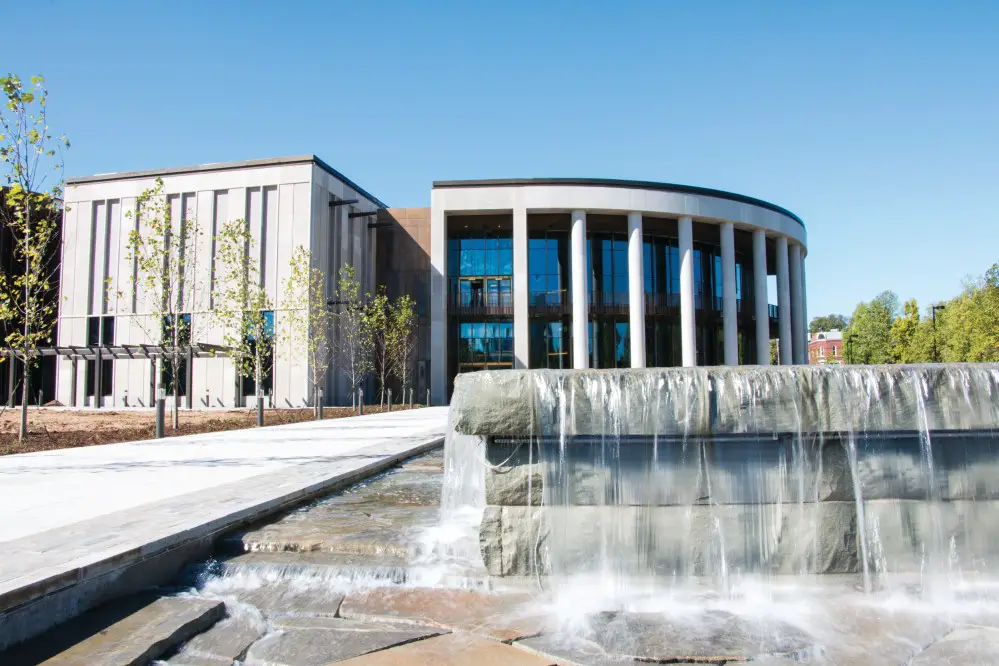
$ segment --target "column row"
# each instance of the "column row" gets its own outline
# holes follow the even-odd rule
[[[804,286],[804,259],[801,244],[790,242],[786,236],[776,236],[774,242],[777,289],[779,363],[786,365],[807,363],[807,328]],[[587,217],[584,209],[571,212],[570,249],[570,268],[572,363],[577,370],[589,367],[589,292],[587,278]],[[631,341],[631,368],[646,367],[645,322],[645,292],[643,262],[643,225],[641,212],[628,214],[627,252],[629,317]],[[515,367],[529,368],[529,317],[527,212],[521,209],[513,214],[513,249],[514,337]],[[696,366],[697,342],[695,315],[693,221],[689,215],[678,219],[679,293],[682,366]],[[724,221],[720,225],[723,361],[726,366],[739,364],[737,285],[734,223]],[[770,364],[770,326],[766,231],[757,228],[752,235],[756,356],[760,365]]]

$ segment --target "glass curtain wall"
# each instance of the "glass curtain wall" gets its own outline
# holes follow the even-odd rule
[[[569,316],[570,299],[569,292],[570,271],[569,264],[569,234],[563,231],[536,231],[529,234],[529,308],[531,319],[529,328],[530,352],[530,368],[571,369],[571,320]]]
[[[463,322],[459,323],[458,373],[490,369],[508,369],[513,367],[513,324],[509,321],[481,321],[477,322]]]
[[[490,369],[507,369],[513,367],[513,326],[511,312],[513,305],[513,259],[512,238],[509,232],[474,231],[453,235],[448,242],[450,334],[449,354],[452,374]]]
[[[512,237],[481,235],[450,237],[448,263],[451,306],[466,308],[512,307]]]

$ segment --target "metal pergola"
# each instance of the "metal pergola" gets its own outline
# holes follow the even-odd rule
[[[95,404],[99,408],[102,383],[102,360],[152,360],[181,357],[187,361],[186,370],[186,385],[191,388],[193,380],[193,358],[206,358],[229,357],[237,355],[232,348],[203,342],[190,345],[173,346],[146,344],[121,344],[67,345],[37,348],[32,353],[39,357],[60,357],[73,362],[72,387],[71,392],[74,397],[77,392],[77,362],[82,361],[95,361]],[[13,406],[15,384],[14,379],[15,363],[8,363],[8,406]],[[20,359],[24,355],[18,350],[7,348],[0,348],[0,357],[11,359]],[[193,404],[193,391],[187,390],[185,399],[189,409]]]

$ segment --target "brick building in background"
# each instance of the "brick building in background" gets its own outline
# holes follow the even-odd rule
[[[809,364],[818,365],[824,365],[833,364],[844,365],[843,333],[839,330],[834,330],[809,334]]]

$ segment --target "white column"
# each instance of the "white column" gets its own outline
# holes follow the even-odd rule
[[[778,305],[779,341],[779,356],[781,365],[789,365],[793,364],[791,308],[789,278],[788,251],[788,242],[786,236],[778,236],[776,244],[776,253]]]
[[[768,283],[766,245],[766,235],[764,230],[758,229],[753,232],[754,298],[754,306],[756,325],[756,349],[758,365],[770,365],[769,326]]]
[[[694,291],[694,260],[692,230],[692,217],[684,216],[679,219],[678,228],[678,251],[680,262],[680,292],[682,363],[683,367],[692,367],[696,365],[696,337]]]
[[[629,234],[628,241],[629,303],[630,325],[631,357],[631,368],[646,368],[645,322],[643,243],[643,222],[641,213],[633,212],[628,215]]]
[[[736,271],[734,240],[734,227],[732,223],[726,222],[721,225],[720,238],[722,265],[723,333],[724,364],[730,366],[738,365],[738,341]]]
[[[809,325],[810,321],[808,317],[807,306],[807,284],[805,272],[805,252],[802,246],[801,267],[802,312],[802,317],[804,324],[804,348],[802,362],[804,364],[809,364]]]
[[[513,299],[514,320],[513,324],[514,342],[514,368],[528,368],[530,354],[529,331],[529,284],[527,212],[525,208],[518,208],[513,211]]]
[[[588,305],[586,234],[586,211],[578,210],[572,212],[570,259],[571,267],[573,357],[573,368],[585,370],[588,366]]]
[[[790,300],[792,319],[792,355],[794,364],[804,364],[803,359],[807,353],[807,346],[805,342],[805,329],[803,305],[803,292],[801,280],[801,246],[795,243],[789,245]]]
[[[447,217],[443,208],[439,205],[434,205],[435,191],[432,191],[431,222],[431,307],[431,351],[429,384],[431,392],[431,400],[433,405],[444,405],[448,404],[447,393],[447,376],[448,372],[447,351],[447,298],[448,294],[447,273],[448,240]]]

